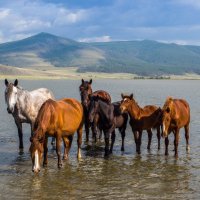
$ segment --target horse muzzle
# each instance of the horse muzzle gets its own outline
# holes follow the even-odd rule
[[[7,108],[7,112],[10,114],[12,114],[14,111],[14,109]]]
[[[36,174],[40,172],[40,171],[39,167],[38,169],[32,169],[32,173],[33,172]]]

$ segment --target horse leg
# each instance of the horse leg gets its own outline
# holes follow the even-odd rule
[[[189,153],[190,150],[189,141],[189,124],[188,124],[184,127],[185,129],[185,133],[186,145],[186,149]]]
[[[60,135],[62,134],[57,133],[56,140],[56,151],[58,158],[58,168],[61,168],[62,167],[61,152],[61,141],[62,139]]]
[[[168,155],[168,150],[169,140],[167,136],[165,139],[165,155]]]
[[[109,153],[109,138],[110,134],[107,130],[104,134],[105,140],[105,155],[103,156],[108,157]]]
[[[115,129],[112,133],[111,138],[111,143],[110,150],[110,154],[112,154],[114,144],[116,135],[115,133]]]
[[[148,142],[147,149],[150,150],[151,143],[152,137],[152,133],[151,129],[149,129],[147,130],[148,134]]]
[[[125,129],[123,128],[118,130],[120,131],[122,140],[121,151],[124,151],[124,145],[125,133]]]
[[[19,149],[22,150],[23,150],[24,146],[23,145],[23,136],[22,127],[22,123],[16,120],[15,119],[15,123],[18,129],[19,144]]]
[[[161,136],[160,131],[160,126],[158,126],[157,129],[157,134],[158,146],[158,150],[160,150],[160,140]]]
[[[137,131],[133,131],[135,143],[136,145],[136,151],[137,153],[138,145],[138,132]]]
[[[82,137],[82,132],[83,128],[81,127],[83,126],[81,123],[81,125],[77,131],[78,136],[77,139],[78,150],[77,154],[77,158],[80,159],[81,159],[81,151]]]
[[[68,156],[71,145],[73,138],[73,136],[71,135],[65,137],[63,137],[64,147],[64,149],[63,160],[67,160],[68,158]]]
[[[48,146],[48,137],[45,137],[44,144],[43,143],[44,147],[44,156],[43,165],[44,167],[47,166],[48,161],[47,160]]]
[[[137,143],[137,150],[136,150],[139,155],[141,152],[140,150],[142,137],[142,131],[139,131],[139,135]]]
[[[175,135],[175,142],[174,140],[175,148],[175,157],[178,157],[178,150],[179,136],[179,130],[178,128],[175,132],[174,137]]]
[[[93,122],[92,125],[92,137],[94,142],[96,143],[97,127],[95,123],[96,122]]]
[[[87,119],[86,119],[85,123],[85,127],[86,137],[86,142],[89,142],[89,123]]]

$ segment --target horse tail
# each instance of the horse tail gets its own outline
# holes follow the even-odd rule
[[[54,112],[54,108],[53,103],[55,102],[51,99],[48,99],[47,101],[43,103],[38,113],[34,126],[34,131],[38,130],[39,129],[45,130],[47,128],[51,121],[52,116]]]

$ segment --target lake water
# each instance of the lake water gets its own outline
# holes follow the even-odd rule
[[[142,149],[141,157],[135,153],[135,146],[132,133],[129,127],[127,128],[125,142],[125,151],[123,155],[120,150],[121,144],[121,135],[117,134],[113,155],[108,159],[103,159],[104,151],[104,145],[88,146],[84,145],[85,133],[82,148],[82,160],[78,162],[76,158],[77,147],[76,140],[76,134],[71,148],[69,161],[64,162],[63,168],[59,170],[57,167],[57,157],[55,151],[50,150],[48,156],[49,161],[47,169],[43,167],[39,175],[33,174],[31,170],[31,162],[29,152],[29,147],[30,127],[27,125],[23,125],[24,133],[24,154],[19,155],[18,148],[18,143],[17,129],[14,123],[12,116],[7,114],[6,107],[4,100],[4,80],[0,84],[0,97],[2,101],[0,109],[0,199],[107,199],[200,199],[200,98],[199,81],[146,80],[93,80],[93,90],[102,89],[106,90],[111,94],[113,102],[121,99],[121,92],[134,93],[136,99],[141,106],[152,104],[162,106],[167,96],[173,96],[179,98],[185,98],[189,103],[191,107],[190,142],[191,150],[189,154],[186,153],[185,139],[183,129],[181,132],[179,147],[179,158],[175,160],[173,149],[173,135],[170,135],[169,156],[164,156],[164,140],[162,139],[161,146],[161,150],[157,152],[157,143],[156,134],[154,134],[150,153],[146,150],[147,142],[147,134],[143,131]],[[41,87],[46,87],[52,90],[56,98],[68,97],[72,97],[80,99],[78,88],[80,81],[66,80],[31,81],[21,80],[20,85],[29,90]]]

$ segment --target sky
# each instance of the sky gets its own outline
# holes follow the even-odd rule
[[[200,0],[0,0],[0,43],[22,39],[42,32],[47,32],[59,36],[72,39],[83,42],[103,42],[123,40],[142,40],[147,39],[170,43],[185,44],[200,45]]]

